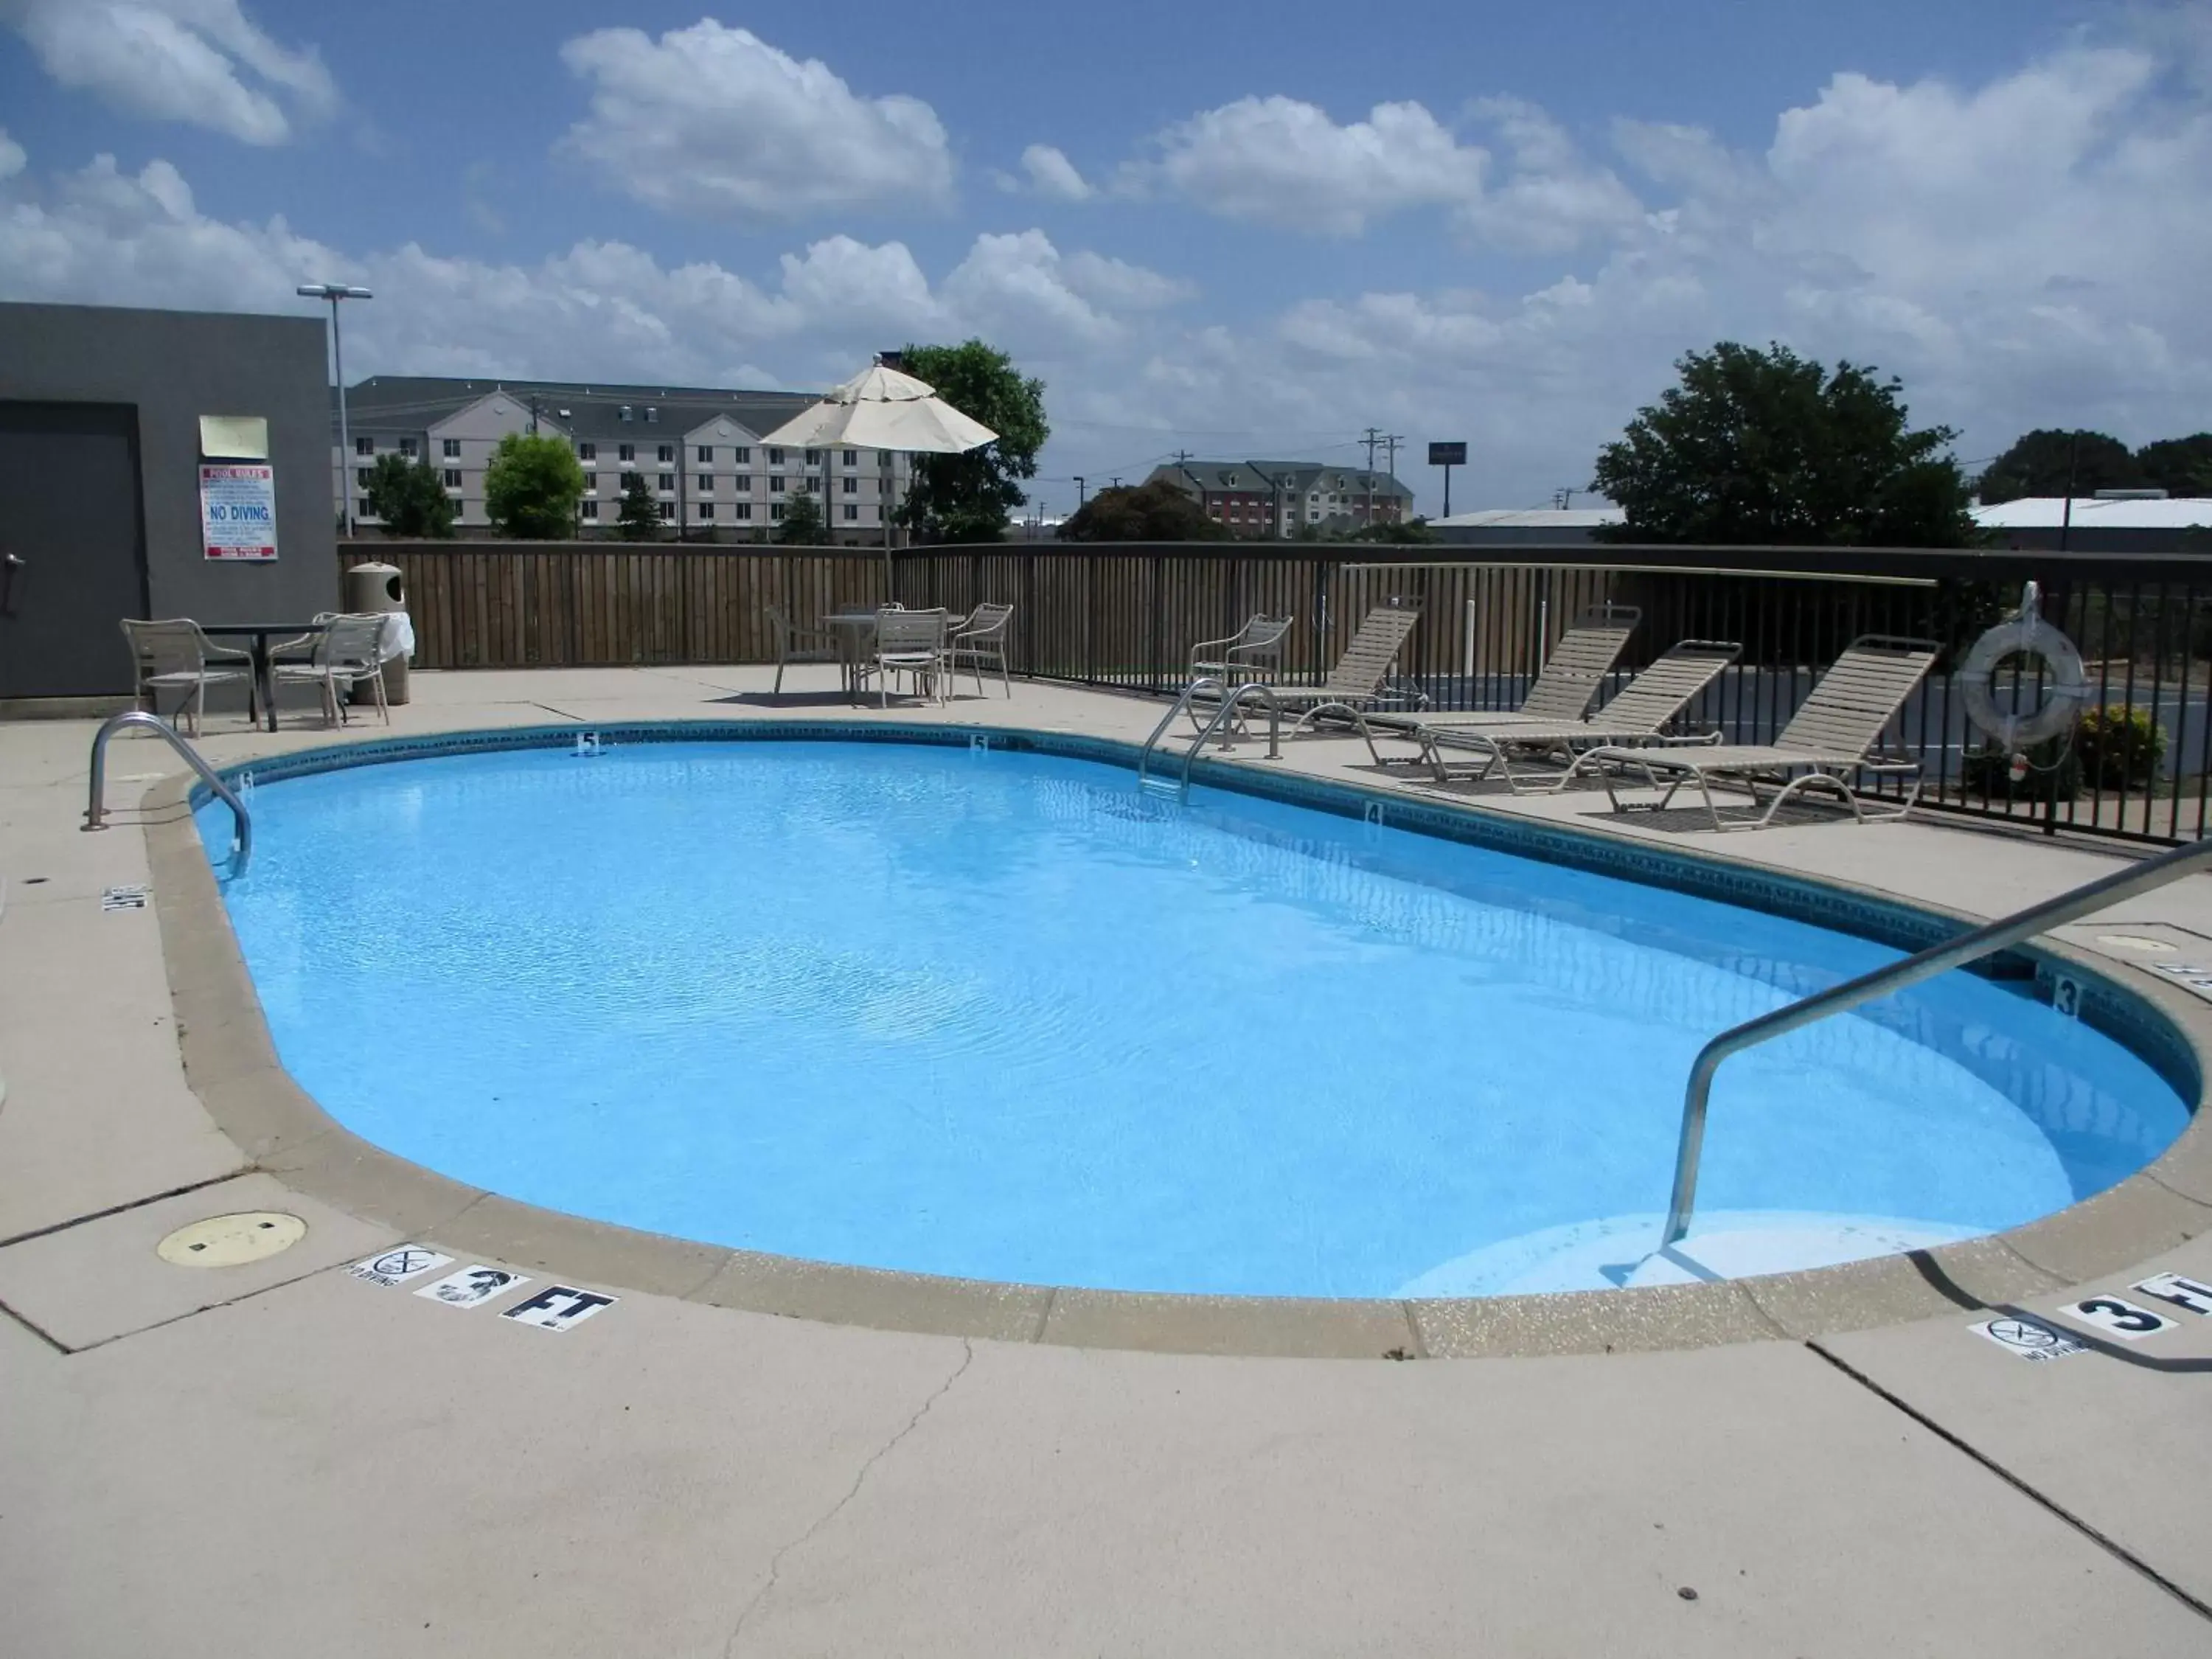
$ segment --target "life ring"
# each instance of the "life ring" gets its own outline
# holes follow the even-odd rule
[[[2087,695],[2087,676],[2082,659],[2068,636],[2030,611],[1995,626],[1977,640],[1955,678],[1970,720],[2007,751],[2016,753],[2069,730]],[[2017,654],[2039,659],[2045,665],[2045,696],[2040,706],[2030,713],[2000,712],[1990,690],[1994,670],[2002,660]]]

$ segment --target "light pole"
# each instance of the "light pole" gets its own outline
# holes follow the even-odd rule
[[[341,430],[341,462],[339,471],[343,519],[349,540],[356,534],[353,488],[346,480],[349,477],[352,460],[347,416],[338,304],[343,300],[367,300],[373,297],[371,291],[361,287],[319,283],[299,285],[295,291],[301,296],[328,301],[331,307],[333,355]]]

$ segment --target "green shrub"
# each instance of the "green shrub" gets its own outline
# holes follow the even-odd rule
[[[2122,703],[2084,711],[2076,726],[2074,744],[2083,778],[2098,789],[2114,790],[2148,787],[2156,776],[2166,750],[2166,736],[2150,713]]]

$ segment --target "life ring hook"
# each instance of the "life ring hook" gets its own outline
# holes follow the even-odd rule
[[[2087,672],[2078,650],[2063,631],[2040,618],[2039,585],[2027,583],[2019,612],[1986,631],[1973,645],[1955,677],[1970,720],[2005,751],[2017,755],[2032,746],[2069,730],[2087,694]],[[2016,655],[2039,659],[2045,695],[2039,706],[2028,712],[1998,708],[1991,687],[1997,665]]]

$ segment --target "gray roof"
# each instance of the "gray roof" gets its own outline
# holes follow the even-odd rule
[[[483,378],[373,376],[347,388],[347,410],[350,425],[363,430],[422,431],[494,392],[504,392],[526,404],[535,398],[543,417],[580,439],[671,441],[718,416],[726,416],[757,436],[771,431],[818,399],[812,393]]]
[[[1376,497],[1412,500],[1413,492],[1389,472],[1333,463],[1252,459],[1236,460],[1194,459],[1184,463],[1165,463],[1155,468],[1146,482],[1164,478],[1184,489],[1270,491],[1279,488],[1289,492],[1337,489],[1336,478],[1343,478],[1342,490],[1365,496],[1370,486]]]

